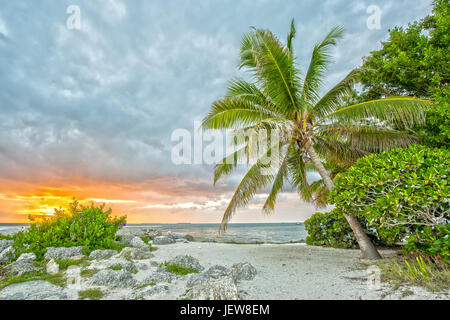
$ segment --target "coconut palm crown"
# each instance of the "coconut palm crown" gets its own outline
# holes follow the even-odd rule
[[[429,101],[410,97],[391,97],[352,105],[348,103],[354,87],[364,70],[355,69],[324,95],[320,95],[326,72],[331,62],[331,49],[344,34],[343,27],[334,27],[320,44],[315,45],[309,66],[302,76],[297,65],[293,50],[293,41],[296,33],[293,20],[285,45],[271,31],[253,28],[242,37],[240,53],[240,67],[248,70],[251,76],[251,82],[238,78],[230,80],[225,98],[214,102],[202,124],[203,128],[217,130],[231,129],[235,135],[245,134],[247,138],[233,140],[238,149],[215,166],[214,181],[232,172],[244,157],[252,165],[238,186],[223,216],[221,231],[225,230],[236,209],[247,205],[256,193],[264,188],[269,188],[269,195],[263,207],[264,212],[268,214],[274,210],[277,196],[288,183],[299,191],[304,199],[311,200],[312,189],[306,178],[306,172],[312,169],[319,172],[327,189],[331,191],[334,185],[329,172],[322,163],[350,163],[367,154],[389,150],[395,147],[404,147],[416,141],[414,137],[394,129],[411,127],[424,122]],[[267,147],[262,151],[259,143],[257,148],[255,141],[260,139],[262,130],[277,131],[279,139],[267,138]],[[362,244],[364,236],[349,215],[348,220],[354,231],[364,255]],[[277,151],[278,161],[263,161],[272,157],[274,147]]]

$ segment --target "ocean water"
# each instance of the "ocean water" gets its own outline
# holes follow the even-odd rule
[[[160,229],[164,235],[168,231],[190,234],[196,239],[200,240],[206,238],[210,238],[220,242],[258,243],[299,243],[305,241],[307,234],[303,223],[268,223],[266,224],[229,224],[227,231],[223,234],[219,234],[219,224],[171,224],[149,225],[127,225],[128,228],[154,227]]]
[[[126,227],[132,229],[145,227],[159,229],[164,234],[169,231],[190,234],[197,240],[201,240],[205,238],[211,238],[218,242],[258,243],[272,243],[276,244],[283,243],[300,243],[305,241],[307,234],[303,223],[277,223],[255,224],[232,224],[228,225],[227,231],[223,234],[219,234],[219,224],[131,224]],[[28,224],[0,224],[0,233],[7,234],[17,231],[24,227],[28,226]]]

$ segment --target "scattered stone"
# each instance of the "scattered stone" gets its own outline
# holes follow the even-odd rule
[[[237,263],[239,264],[235,264],[230,268],[229,273],[229,274],[235,282],[242,280],[253,280],[257,273],[257,270],[249,263]]]
[[[134,247],[139,248],[143,250],[150,250],[149,246],[140,238],[138,237],[134,237],[131,241],[130,245]]]
[[[36,260],[37,257],[36,256],[34,253],[23,253],[17,260],[16,262],[23,261],[27,261],[31,262]]]
[[[159,236],[162,236],[162,232],[160,230],[151,228],[146,228],[142,230],[142,235],[147,237],[151,240],[152,240]]]
[[[215,279],[219,279],[228,275],[228,271],[226,267],[218,265],[214,265],[216,266],[211,267],[206,271],[203,273],[195,274],[191,274],[188,281],[186,285],[188,287],[192,287],[202,281],[207,280]]]
[[[12,240],[0,240],[0,253],[1,253],[6,249],[12,246],[13,242]]]
[[[183,233],[180,233],[168,231],[166,234],[167,237],[171,237],[171,238],[176,240],[177,239],[182,239],[187,235]]]
[[[9,246],[0,253],[0,265],[4,264],[8,262],[15,257],[13,248],[11,247],[13,246]]]
[[[167,285],[160,285],[156,286],[146,287],[138,291],[131,294],[130,293],[129,299],[135,299],[140,298],[145,300],[150,298],[155,295],[160,294],[164,294],[169,292],[169,286]]]
[[[192,269],[198,272],[204,271],[204,267],[200,265],[198,259],[188,255],[179,255],[169,261],[170,266],[171,265],[176,264],[183,268],[190,269]]]
[[[153,239],[152,244],[157,245],[164,245],[173,244],[177,242],[172,238],[167,236],[158,236]]]
[[[14,284],[7,287],[0,291],[0,300],[67,300],[68,298],[61,287],[56,286],[45,281],[32,281]]]
[[[111,287],[115,287],[124,288],[133,286],[136,282],[133,278],[131,273],[125,270],[119,270],[117,271],[109,269],[105,269],[100,271],[93,276],[89,282],[90,285],[98,285]]]
[[[96,250],[92,252],[91,252],[89,256],[89,258],[95,259],[98,260],[108,259],[117,254],[118,254],[118,252],[114,250]]]
[[[175,274],[163,271],[159,271],[145,278],[141,283],[141,284],[145,284],[158,283],[164,282],[166,283],[170,281],[174,281],[178,279],[180,277],[176,275]]]
[[[82,248],[83,247],[80,246],[76,247],[48,247],[46,252],[44,256],[45,260],[49,260],[54,259],[58,260],[67,259],[73,259],[73,258],[82,256],[84,257],[82,253]]]
[[[135,238],[135,235],[131,234],[124,234],[119,236],[121,237],[120,243],[127,245],[131,245],[132,240]]]
[[[231,277],[223,277],[219,279],[203,280],[198,282],[192,287],[187,290],[185,294],[185,298],[192,300],[239,300],[240,298],[238,290],[235,283]]]
[[[24,274],[31,273],[36,271],[40,269],[32,263],[36,258],[35,254],[33,253],[24,253],[13,263],[10,264],[6,266],[3,270],[9,273],[20,276]]]
[[[175,241],[178,243],[189,243],[189,241],[185,239],[176,239]]]
[[[139,248],[132,248],[128,247],[121,250],[120,257],[127,259],[136,260],[140,260],[149,259],[155,256],[148,251],[145,251]]]
[[[190,242],[196,241],[194,240],[196,239],[192,236],[188,234],[186,234],[184,238],[185,239],[189,241]]]
[[[202,242],[209,243],[216,243],[216,240],[215,240],[211,238],[206,238],[202,239]]]
[[[56,260],[52,259],[47,263],[46,268],[46,272],[50,275],[54,275],[58,274],[60,270],[59,269],[59,265],[54,261]]]

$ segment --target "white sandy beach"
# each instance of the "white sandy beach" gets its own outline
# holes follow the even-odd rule
[[[164,261],[179,255],[189,254],[198,259],[203,266],[207,268],[217,264],[227,266],[242,262],[250,262],[259,272],[253,281],[241,281],[238,286],[243,299],[252,300],[303,300],[307,299],[322,300],[350,300],[399,299],[447,299],[446,295],[430,293],[421,288],[407,288],[416,294],[403,297],[401,289],[391,294],[391,286],[386,283],[381,283],[381,288],[377,290],[367,285],[367,267],[371,265],[366,261],[361,261],[359,250],[347,250],[317,247],[296,244],[272,245],[243,245],[212,243],[179,243],[167,246],[160,246],[153,259],[160,261]],[[392,256],[393,251],[381,251],[384,257]]]

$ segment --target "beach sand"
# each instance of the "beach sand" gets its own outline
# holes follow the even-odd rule
[[[336,300],[354,300],[403,299],[448,299],[445,295],[431,293],[421,288],[407,288],[416,294],[402,297],[402,289],[392,292],[392,287],[386,283],[382,283],[378,289],[367,284],[368,274],[367,269],[372,263],[360,259],[360,250],[347,250],[307,246],[298,244],[268,245],[243,245],[216,243],[198,243],[192,242],[161,246],[154,252],[156,261],[168,260],[178,255],[188,254],[198,259],[203,266],[207,268],[217,264],[229,267],[235,263],[250,262],[259,272],[253,281],[241,281],[238,285],[242,298],[248,300]],[[381,254],[385,257],[393,256],[394,252],[390,250],[382,250]]]

